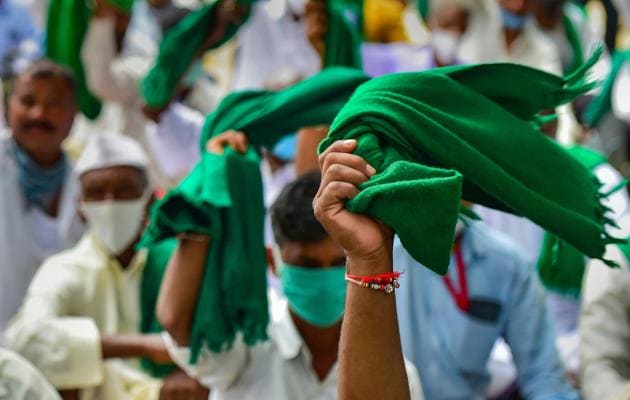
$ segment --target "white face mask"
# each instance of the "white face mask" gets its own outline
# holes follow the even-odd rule
[[[433,49],[438,60],[445,65],[450,65],[455,63],[460,41],[460,36],[450,31],[441,29],[436,29],[431,32],[431,41]]]
[[[81,202],[81,211],[87,219],[90,230],[95,237],[99,242],[112,255],[118,255],[127,248],[140,233],[145,217],[145,211],[147,204],[147,195],[141,197],[133,200],[110,200],[90,202]]]

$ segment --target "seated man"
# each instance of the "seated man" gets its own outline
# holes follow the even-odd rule
[[[23,300],[27,288],[36,270],[46,257],[71,246],[80,238],[83,228],[76,211],[78,189],[71,165],[62,150],[62,143],[69,133],[77,110],[75,82],[71,72],[65,68],[47,61],[40,61],[16,78],[13,90],[9,97],[7,113],[10,137],[0,137],[0,233],[0,329],[0,336],[8,321],[17,311]]]
[[[118,400],[137,399],[157,399],[161,382],[146,375],[130,362],[122,360],[143,357],[162,363],[170,361],[160,335],[140,335],[140,286],[144,266],[152,254],[146,250],[136,251],[136,244],[145,222],[147,208],[151,200],[151,192],[147,176],[147,157],[138,143],[127,137],[114,133],[102,133],[93,137],[75,167],[81,186],[81,210],[90,228],[76,247],[49,258],[40,268],[32,281],[21,309],[7,330],[7,344],[33,363],[64,396]],[[207,393],[197,384],[191,389],[194,399],[207,397]],[[181,371],[168,378],[182,380]]]
[[[313,214],[312,202],[320,183],[319,172],[304,174],[284,189],[272,207],[271,214],[275,236],[280,248],[277,267],[287,301],[279,301],[271,310],[271,323],[268,329],[269,340],[249,348],[242,342],[236,342],[231,349],[219,354],[203,349],[196,364],[190,366],[190,350],[186,347],[189,339],[190,323],[199,292],[200,277],[203,273],[210,240],[181,239],[179,247],[167,270],[158,303],[158,316],[169,334],[165,336],[171,355],[180,366],[213,390],[211,399],[336,399],[339,380],[337,372],[338,345],[344,311],[346,284],[344,280],[346,253],[326,233]],[[411,394],[414,399],[421,398],[419,383],[414,367],[407,363]],[[232,137],[234,143],[244,140],[243,134]]]

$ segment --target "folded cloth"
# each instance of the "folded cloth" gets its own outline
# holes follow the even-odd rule
[[[598,52],[571,76],[563,78],[522,66],[507,64],[450,67],[418,73],[395,74],[375,79],[361,86],[337,116],[328,136],[319,146],[322,152],[336,140],[358,139],[357,152],[376,168],[378,173],[360,187],[361,192],[346,204],[350,211],[372,215],[395,230],[404,246],[415,260],[443,275],[448,267],[455,225],[461,199],[524,216],[593,258],[602,258],[606,244],[619,242],[606,233],[604,226],[609,220],[604,216],[606,209],[600,202],[599,183],[591,172],[538,130],[533,123],[541,110],[551,109],[591,89],[594,84],[584,83],[584,75],[599,56]]]
[[[279,139],[303,126],[329,123],[334,119],[331,131],[320,147],[321,152],[337,139],[358,139],[357,152],[377,168],[377,174],[361,186],[359,195],[346,204],[350,210],[374,216],[393,228],[409,252],[417,261],[439,273],[446,272],[461,199],[520,214],[531,219],[590,256],[603,257],[605,243],[615,241],[604,233],[605,209],[600,205],[599,186],[588,170],[552,141],[542,135],[532,122],[539,111],[552,108],[591,88],[582,79],[593,60],[569,77],[563,78],[518,65],[498,64],[444,68],[426,72],[389,75],[369,81],[362,72],[343,68],[330,68],[311,78],[279,92],[247,91],[229,95],[207,119],[201,141],[202,149],[209,138],[229,129],[241,130],[247,134],[252,145],[244,156],[227,149],[223,155],[207,154],[182,184],[167,194],[152,210],[151,222],[143,238],[143,243],[151,243],[186,231],[210,235],[213,239],[193,324],[191,342],[193,361],[204,343],[211,351],[220,352],[231,344],[238,331],[249,345],[264,337],[267,320],[265,273],[266,262],[263,247],[263,208],[257,150],[264,146],[271,148]]]
[[[190,66],[194,58],[204,42],[215,27],[214,21],[220,2],[216,0],[192,12],[179,21],[175,26],[168,30],[160,44],[158,56],[150,71],[140,84],[140,92],[147,105],[156,108],[166,106],[176,93],[178,84]],[[217,48],[233,37],[247,18],[243,18],[239,23],[230,24],[221,37],[211,48]],[[249,5],[256,0],[238,0],[239,4]]]

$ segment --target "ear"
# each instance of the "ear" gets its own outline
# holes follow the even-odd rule
[[[273,254],[273,249],[269,247],[265,247],[267,261],[270,268],[275,277],[276,275],[277,277],[277,267]]]

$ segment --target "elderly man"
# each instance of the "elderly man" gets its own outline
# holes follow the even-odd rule
[[[159,363],[170,361],[160,335],[139,334],[140,320],[140,292],[144,266],[153,260],[156,249],[137,251],[136,244],[143,229],[147,208],[151,200],[151,193],[147,176],[147,157],[139,144],[128,137],[115,133],[101,133],[91,140],[77,164],[76,171],[81,187],[80,208],[88,223],[89,230],[75,247],[47,259],[33,279],[22,308],[7,330],[7,343],[15,350],[31,361],[64,396],[81,395],[82,400],[88,398],[119,400],[157,399],[161,382],[146,375],[130,362],[122,360],[143,357]],[[179,371],[167,378],[160,398],[169,399],[172,391],[183,392],[195,399],[207,397],[207,392]]]
[[[82,226],[76,211],[78,189],[72,173],[72,168],[62,150],[61,144],[68,135],[76,113],[75,84],[72,74],[64,68],[45,60],[35,64],[18,77],[8,103],[8,122],[11,135],[0,140],[0,243],[0,332],[2,332],[9,318],[14,315],[22,301],[27,287],[37,268],[46,257],[74,244],[81,234]]]

